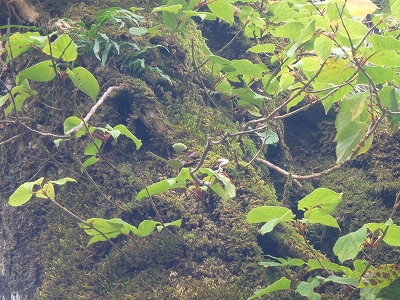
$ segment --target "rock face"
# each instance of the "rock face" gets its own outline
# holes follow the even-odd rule
[[[13,140],[0,146],[0,295],[1,299],[199,299],[247,299],[258,287],[267,285],[278,277],[274,272],[268,273],[256,264],[263,259],[263,254],[306,258],[309,254],[298,235],[290,227],[281,227],[274,235],[258,236],[257,227],[246,223],[246,213],[257,205],[277,204],[275,185],[279,195],[284,194],[284,180],[262,167],[245,167],[244,159],[258,152],[254,141],[244,138],[212,149],[203,166],[213,168],[220,158],[229,158],[230,162],[225,171],[235,184],[238,195],[224,207],[220,199],[211,193],[202,198],[196,197],[192,190],[179,190],[136,201],[136,193],[152,183],[177,175],[164,161],[175,158],[190,167],[197,163],[208,137],[220,137],[226,132],[238,131],[237,116],[218,110],[227,103],[212,103],[206,96],[203,82],[208,74],[195,74],[193,59],[199,66],[203,61],[203,37],[196,24],[191,22],[189,36],[158,35],[152,38],[132,38],[126,33],[107,27],[107,35],[118,41],[136,42],[140,47],[162,45],[148,51],[141,56],[149,66],[156,66],[170,77],[171,82],[152,71],[138,72],[129,57],[129,50],[121,49],[119,56],[115,51],[103,68],[90,50],[74,63],[88,69],[99,81],[102,95],[111,85],[123,87],[104,102],[91,119],[91,126],[100,126],[123,124],[144,143],[138,151],[131,140],[121,136],[116,143],[106,139],[100,150],[101,161],[88,168],[88,174],[82,173],[79,161],[85,159],[83,151],[89,140],[72,140],[55,147],[51,138],[40,136],[14,124],[0,123],[0,141]],[[97,243],[86,247],[89,238],[70,215],[48,200],[34,199],[22,207],[14,208],[7,205],[8,197],[22,183],[35,180],[43,175],[48,181],[71,176],[78,181],[56,188],[56,201],[81,218],[119,218],[136,226],[145,219],[169,221],[183,219],[180,230],[163,231],[133,241],[123,237],[113,240],[124,254],[108,243]],[[369,219],[368,212],[384,202],[381,192],[388,200],[397,187],[395,183],[398,178],[390,177],[387,185],[370,187],[371,177],[360,168],[365,167],[378,178],[392,172],[390,165],[376,162],[392,159],[379,154],[381,149],[373,149],[370,156],[316,183],[338,191],[344,186],[350,193],[338,219],[351,230],[364,220],[350,217],[361,210],[364,218]],[[32,129],[61,134],[64,118],[73,115],[85,115],[94,103],[82,93],[75,94],[73,84],[56,79],[53,83],[31,83],[38,92],[40,101],[29,102],[22,113]],[[293,160],[274,149],[269,150],[275,159],[301,169],[333,160],[331,144],[322,140],[323,133],[333,129],[329,124],[314,131],[312,139],[297,130],[311,125],[310,115],[303,115],[293,124],[281,124],[290,138],[285,151],[292,151]],[[41,1],[41,14],[53,18],[65,17],[82,19],[91,25],[99,8],[114,5],[129,8],[132,1],[45,1]],[[24,1],[12,1],[15,12],[26,22],[33,22],[40,16],[33,7]],[[324,250],[319,237],[336,238],[336,233],[315,231],[310,238],[319,249]],[[305,192],[291,186],[288,195],[288,205],[293,205]],[[171,146],[179,141],[187,146],[186,152],[176,153]],[[233,57],[241,57],[239,43],[229,50]],[[21,57],[19,71],[27,65],[31,56]],[[326,148],[325,157],[317,156],[319,144]],[[388,135],[381,140],[399,141],[399,137]],[[377,219],[384,218],[386,211],[382,210]],[[47,20],[39,19],[38,24],[48,24]],[[145,1],[134,1],[138,7]],[[41,60],[40,54],[32,59]],[[308,140],[318,141],[312,145]],[[219,38],[214,29],[214,38]],[[220,36],[225,33],[221,27]]]

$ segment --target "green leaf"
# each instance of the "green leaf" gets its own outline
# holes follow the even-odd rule
[[[274,132],[270,130],[263,132],[256,132],[256,133],[260,138],[263,144],[269,145],[270,144],[277,144],[279,141],[279,136]]]
[[[56,75],[56,73],[53,64],[51,60],[46,60],[32,66],[26,69],[19,74],[16,78],[16,84],[19,85],[26,79],[30,79],[39,82],[47,82],[53,79]]]
[[[89,166],[93,165],[97,163],[99,159],[94,156],[91,157],[87,159],[83,162],[83,167],[81,169],[82,174],[84,169],[85,168]]]
[[[147,33],[148,33],[148,29],[144,27],[132,27],[130,28],[129,29],[129,33],[136,36],[141,36]]]
[[[397,51],[400,47],[400,41],[390,36],[386,36],[375,34],[371,34],[373,35],[368,36],[367,41],[371,43],[375,51],[384,50],[395,50]]]
[[[64,122],[63,126],[64,130],[64,134],[72,129],[76,127],[81,124],[81,119],[75,116],[70,116],[72,117],[68,117]],[[78,137],[78,138],[86,134],[86,130],[84,126],[83,128],[76,132],[76,137]]]
[[[384,238],[383,241],[388,244],[395,247],[400,246],[400,226],[393,224],[394,225],[390,225]]]
[[[324,279],[324,282],[333,282],[346,285],[351,285],[355,287],[359,286],[358,285],[358,281],[352,278],[339,277],[334,275],[331,275]]]
[[[355,121],[344,125],[338,133],[336,137],[337,142],[336,151],[337,161],[338,163],[348,159],[348,158],[367,132],[370,124],[370,120],[363,121]],[[358,155],[366,152],[370,147],[372,143],[372,134],[371,137],[366,141],[364,145],[357,154]]]
[[[400,66],[400,57],[395,50],[383,50],[376,52],[371,55],[368,60],[369,63],[373,63],[377,66],[390,67],[396,67]]]
[[[257,290],[254,295],[248,298],[248,300],[255,299],[262,296],[270,293],[275,291],[284,290],[289,290],[291,281],[288,279],[284,277],[283,277],[278,280],[274,282],[274,283],[263,289]]]
[[[59,185],[63,185],[67,183],[68,182],[76,182],[76,180],[72,178],[68,177],[64,177],[66,178],[59,179],[55,181],[50,181],[53,183]]]
[[[33,194],[33,187],[36,185],[40,185],[42,182],[44,178],[42,177],[37,180],[33,182],[27,182],[21,185],[10,197],[8,203],[12,206],[20,206],[29,201],[31,198]]]
[[[136,150],[138,150],[142,145],[142,141],[132,134],[124,125],[120,124],[114,127],[114,129],[120,131],[121,134],[124,135],[129,138],[134,142],[136,146]]]
[[[176,159],[169,159],[167,162],[168,165],[174,170],[178,170],[185,165],[180,161],[182,160]]]
[[[51,48],[49,44],[47,44],[42,50],[43,52],[56,58],[67,62],[74,61],[77,59],[77,47],[70,37],[66,34],[61,34],[55,41],[51,43]]]
[[[382,84],[390,82],[393,80],[396,74],[392,68],[383,67],[379,66],[364,66],[363,68],[368,75],[375,84]],[[359,71],[358,79],[358,83],[365,84],[369,84],[369,82],[367,78],[364,74],[363,72]]]
[[[209,55],[208,58],[209,62],[214,64],[229,65],[231,64],[231,61],[225,58],[219,56],[213,55]]]
[[[85,221],[93,227],[93,228],[84,223],[77,224],[83,229],[84,229],[87,234],[94,237],[88,242],[88,246],[96,242],[101,241],[106,241],[108,237],[108,239],[117,237],[118,235],[122,233],[122,229],[125,225],[123,223],[119,222],[115,219],[113,220],[109,220],[98,218],[91,218]],[[103,235],[98,232],[99,230]],[[97,230],[93,229],[96,228]]]
[[[46,199],[48,198],[54,201],[55,201],[55,197],[54,186],[51,182],[47,182],[47,183],[43,185],[42,189],[36,192],[35,196],[39,198],[43,198]]]
[[[98,82],[94,76],[86,69],[82,67],[77,67],[71,70],[67,68],[67,73],[72,81],[76,87],[86,94],[94,101],[95,101],[100,89]]]
[[[192,180],[192,178],[188,169],[189,168],[182,168],[180,172],[177,177],[173,178],[166,179],[151,185],[146,188],[148,189],[144,189],[139,192],[135,199],[140,200],[149,196],[148,193],[151,196],[162,193],[169,190],[179,188],[186,188],[186,180]]]
[[[336,264],[326,260],[320,260],[323,266],[323,268],[321,265],[319,261],[315,259],[310,259],[307,263],[308,266],[307,271],[310,271],[324,269],[324,268],[333,272],[338,273],[344,273],[346,269],[349,270],[351,270],[352,269]]]
[[[229,24],[232,25],[234,20],[234,13],[233,8],[231,4],[225,0],[216,0],[218,1],[208,2],[208,7],[211,11],[214,14],[219,18],[225,21]]]
[[[275,267],[298,266],[302,266],[306,263],[303,260],[295,258],[288,258],[288,260],[283,260],[285,259],[274,257],[269,255],[265,255],[271,258],[280,261],[278,262],[274,261],[270,261],[260,262],[258,264],[265,267]]]
[[[199,17],[202,21],[205,20],[212,21],[217,19],[217,16],[212,13],[203,11],[198,11],[186,10],[182,12],[187,16],[192,17]]]
[[[89,143],[85,149],[84,154],[85,155],[96,155],[98,153],[100,146],[101,148],[102,142],[100,139],[94,138],[94,142]],[[94,143],[95,141],[95,145]]]
[[[307,94],[305,92],[301,92],[298,96],[294,97],[286,106],[287,112],[289,112],[291,108],[295,106],[301,102]],[[291,95],[290,94],[290,98],[296,94],[297,94],[297,91],[293,91]]]
[[[277,1],[272,4],[269,8],[269,12],[273,14],[269,21],[275,23],[279,23],[284,22],[290,20],[292,16],[296,13],[294,9],[291,9],[291,7],[289,7],[289,3],[285,2]]]
[[[296,292],[297,292],[303,296],[307,297],[307,299],[312,300],[317,300],[321,299],[321,296],[318,294],[314,292],[314,288],[318,286],[322,283],[322,280],[317,278],[313,278],[311,282],[307,282],[301,281],[298,286],[297,285]]]
[[[236,195],[236,190],[234,185],[231,181],[224,173],[220,173],[209,168],[200,168],[198,172],[207,174],[208,176],[202,180],[208,181],[207,180],[212,183],[210,187],[217,195],[221,197],[224,206],[225,206],[228,200],[235,197]]]
[[[298,206],[298,210],[310,210],[314,208],[318,208],[322,215],[330,213],[334,211],[340,202],[342,197],[342,193],[337,193],[329,189],[325,188],[318,188],[301,200],[299,201]]]
[[[395,264],[383,264],[376,267],[370,268],[362,279],[359,285],[359,288],[371,287],[376,288],[383,288],[388,286],[394,281],[400,277],[400,265],[393,263]]]
[[[0,107],[4,105],[4,104],[11,96],[10,94],[6,94],[0,97]]]
[[[179,220],[176,220],[172,222],[164,223],[165,228],[166,227],[171,226],[180,227],[182,224],[182,219],[177,219]],[[162,225],[158,225],[157,228],[158,232],[162,232],[161,231],[164,227]]]
[[[178,4],[174,5],[164,5],[157,7],[153,8],[152,12],[168,12],[174,14],[178,14],[179,10],[183,7],[182,6],[181,4]]]
[[[343,101],[349,102],[348,103],[345,108],[343,104],[342,106],[343,109],[347,109],[351,112],[351,117],[350,121],[352,122],[356,120],[364,111],[366,102],[368,100],[369,92],[363,92],[359,93],[354,93],[347,96]]]
[[[139,225],[136,232],[134,232],[134,234],[140,237],[142,237],[150,235],[154,230],[157,225],[161,223],[151,220],[143,220]]]
[[[307,24],[307,26],[300,31],[300,35],[297,37],[296,42],[288,51],[287,53],[287,57],[291,58],[295,58],[296,56],[295,51],[296,53],[297,48],[303,43],[307,41],[312,38],[315,32],[315,22],[316,21],[312,20]]]
[[[366,105],[364,105],[363,110],[359,109],[360,105],[353,109],[354,104],[350,101],[342,101],[341,105],[341,109],[335,120],[335,126],[338,132],[335,139],[337,142],[336,152],[337,156],[337,161],[340,162],[346,160],[364,137],[368,129],[371,122],[371,117]],[[372,143],[372,134],[360,149],[357,155],[360,155],[368,150]],[[364,99],[362,94],[360,99],[352,98],[358,101]],[[354,120],[352,119],[354,115],[359,115]]]
[[[5,112],[5,116],[9,116],[7,115],[14,110],[14,105],[15,103],[15,108],[17,111],[21,111],[23,103],[29,98],[31,97],[31,94],[27,93],[21,93],[14,97],[14,102],[10,103],[10,105],[6,108]]]
[[[260,228],[261,235],[272,231],[275,226],[280,223],[285,222],[292,220],[295,216],[291,210],[287,208],[283,207],[275,206],[261,206],[251,210],[247,215],[247,222],[250,224],[265,222],[265,224]]]
[[[320,224],[331,227],[338,228],[340,231],[340,228],[338,224],[336,219],[334,218],[329,214],[322,214],[320,209],[313,209],[304,213],[304,217],[307,222],[307,223],[314,224]]]
[[[239,106],[245,108],[250,115],[257,117],[261,117],[262,115],[259,108],[246,102],[247,101],[239,100],[237,102],[238,107]]]
[[[367,231],[366,230],[366,226],[364,226],[355,232],[352,232],[344,236],[339,238],[335,244],[333,251],[338,258],[340,262],[344,262],[346,260],[355,258],[361,250],[361,247],[365,240]]]
[[[288,22],[278,27],[273,31],[271,32],[274,36],[283,38],[287,38],[291,40],[292,42],[297,41],[298,38],[300,34],[300,31],[305,27],[302,23],[298,22]]]
[[[293,75],[289,73],[285,73],[283,74],[282,74],[279,81],[279,85],[281,90],[285,90],[287,89],[291,86],[295,79]]]
[[[11,57],[11,53],[14,59],[16,58],[23,53],[33,48],[37,43],[35,39],[32,38],[36,36],[36,37],[40,36],[40,32],[33,32],[21,33],[17,32],[17,33],[11,35],[7,41],[6,46],[7,51],[9,52],[8,56]]]
[[[312,74],[320,68],[321,64],[320,59],[317,57],[303,57],[299,62],[294,65],[296,68],[301,69],[304,71],[308,71],[313,73]]]
[[[325,61],[331,54],[334,43],[333,40],[326,36],[322,34],[314,40],[314,47],[315,51],[322,61]]]
[[[258,45],[251,47],[247,50],[247,52],[260,53],[273,53],[275,50],[275,44],[261,44],[259,45]]]

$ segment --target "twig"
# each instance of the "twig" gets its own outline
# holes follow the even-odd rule
[[[66,136],[70,135],[75,132],[79,131],[80,129],[84,127],[84,124],[88,122],[91,117],[93,116],[96,111],[100,106],[113,91],[116,91],[121,89],[123,87],[119,86],[111,86],[113,87],[109,87],[106,91],[96,103],[90,110],[88,113],[78,126],[75,127],[65,133]]]
[[[165,225],[157,208],[151,196],[147,187],[146,186],[146,191],[150,200],[152,206],[157,216],[157,217],[163,228],[164,229],[173,237],[175,238],[185,245],[186,245],[185,241],[183,240],[179,237],[173,234]]]
[[[19,134],[17,135],[12,137],[4,141],[0,142],[0,146],[1,146],[18,138],[23,134]]]
[[[90,175],[87,171],[82,162],[79,158],[77,154],[75,152],[74,155],[79,163],[83,169],[85,173],[89,179],[95,187],[105,199],[111,203],[115,206],[123,211],[129,210],[129,208],[124,208],[117,204],[107,197],[97,184]]]
[[[120,248],[106,236],[103,232],[96,228],[91,224],[87,222],[78,216],[73,213],[69,210],[57,202],[55,201],[50,201],[53,203],[58,207],[74,218],[78,220],[90,228],[96,231],[97,232],[109,242],[114,248],[118,250],[118,252],[127,260],[125,261],[129,262],[132,266],[133,264],[132,260],[128,257],[126,253],[121,250],[123,249]]]

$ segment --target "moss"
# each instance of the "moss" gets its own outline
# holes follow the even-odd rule
[[[205,166],[211,166],[219,157],[228,157],[231,163],[225,170],[237,187],[237,197],[230,200],[224,208],[219,198],[210,193],[203,204],[182,189],[152,197],[164,222],[183,218],[182,228],[173,232],[178,239],[163,231],[138,240],[139,246],[122,236],[114,240],[134,264],[129,264],[118,251],[107,243],[99,243],[86,247],[88,238],[76,224],[76,220],[71,219],[48,203],[40,204],[36,203],[10,212],[9,228],[23,226],[23,238],[15,236],[16,243],[9,246],[8,252],[14,251],[23,245],[26,249],[16,258],[20,268],[13,269],[13,277],[24,266],[36,270],[39,275],[35,276],[34,285],[40,287],[39,299],[246,299],[256,288],[267,285],[280,277],[279,272],[262,268],[256,264],[263,259],[263,253],[306,258],[311,255],[299,236],[290,226],[280,226],[271,234],[260,237],[256,226],[247,224],[245,215],[253,206],[278,204],[275,189],[264,167],[246,166],[244,162],[257,153],[257,147],[251,139],[245,137],[240,141],[232,139],[227,143],[213,147],[205,162]],[[12,178],[1,177],[1,185],[13,188],[35,174],[37,170],[47,178],[54,179],[65,176],[77,177],[79,184],[62,187],[57,190],[57,200],[83,218],[96,217],[110,218],[119,217],[136,226],[144,219],[158,219],[149,198],[138,202],[134,198],[138,191],[152,183],[173,176],[174,172],[161,161],[145,153],[149,151],[166,160],[174,154],[169,151],[174,142],[184,142],[188,147],[188,153],[201,153],[208,136],[216,139],[228,131],[235,132],[239,128],[233,117],[221,109],[209,106],[201,85],[193,78],[192,47],[190,38],[178,35],[175,44],[168,44],[167,38],[160,36],[148,41],[140,40],[141,45],[162,44],[169,47],[170,53],[161,49],[147,54],[148,63],[158,66],[172,77],[172,85],[153,73],[145,73],[139,78],[127,68],[123,69],[124,55],[111,57],[106,68],[102,69],[92,55],[78,60],[96,75],[104,91],[108,86],[123,84],[125,89],[111,96],[102,106],[90,122],[98,126],[124,124],[145,143],[138,152],[131,141],[120,136],[116,144],[109,142],[100,150],[102,161],[87,169],[97,184],[97,188],[79,172],[80,167],[72,153],[71,148],[82,158],[83,142],[70,140],[56,150],[50,141],[41,140],[31,135],[24,136],[24,141],[34,142],[36,149],[24,149],[17,160],[12,159],[13,147],[1,153],[1,159],[11,170],[3,169],[1,174]],[[340,174],[336,173],[321,183],[336,190],[341,183],[342,189],[354,191],[346,201],[365,214],[370,213],[374,205],[365,205],[363,190],[369,185],[360,174],[352,169]],[[81,4],[70,8],[66,14],[72,17],[81,15],[88,24],[94,20],[95,5]],[[194,23],[190,23],[195,55],[200,63],[205,59],[202,49],[204,39]],[[72,106],[73,101],[67,103],[69,114],[84,113],[93,104],[78,96],[77,106]],[[51,120],[46,126],[53,131],[60,131],[60,116],[44,110],[42,118]],[[58,96],[69,99],[71,86],[56,86]],[[158,117],[151,121],[145,113],[150,110]],[[128,205],[129,209],[121,210],[113,204]],[[45,94],[45,100],[52,100],[51,90]],[[294,299],[284,294],[275,299]],[[32,163],[32,157],[40,157],[39,163]],[[205,66],[204,74],[211,72],[209,66]],[[349,178],[355,179],[351,186],[347,183]],[[109,27],[109,34],[118,37]],[[109,198],[105,200],[98,188]],[[131,5],[127,0],[120,5]],[[117,5],[116,0],[107,5]],[[101,1],[101,7],[108,4]]]

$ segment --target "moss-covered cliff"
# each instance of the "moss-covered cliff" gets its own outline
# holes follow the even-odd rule
[[[171,82],[151,71],[136,73],[129,66],[128,49],[112,55],[103,69],[90,52],[80,57],[76,63],[90,70],[100,82],[101,93],[111,86],[124,87],[107,99],[91,120],[93,126],[99,126],[123,124],[144,142],[138,151],[130,140],[120,136],[117,143],[108,141],[101,150],[102,161],[87,169],[96,186],[82,171],[76,156],[82,158],[82,144],[74,140],[64,143],[57,149],[50,138],[41,136],[13,124],[0,123],[0,136],[3,141],[18,135],[12,142],[0,145],[1,231],[0,252],[0,296],[9,299],[247,299],[259,286],[264,286],[280,277],[278,272],[263,269],[256,264],[263,259],[263,250],[270,255],[309,257],[310,253],[292,228],[281,226],[272,234],[260,237],[255,226],[245,223],[246,214],[252,207],[277,204],[284,193],[292,207],[314,184],[345,192],[343,203],[337,217],[345,233],[354,230],[367,221],[384,221],[398,186],[398,156],[386,151],[386,144],[399,143],[399,135],[388,132],[379,137],[379,143],[367,156],[317,182],[306,183],[304,189],[285,186],[285,179],[261,166],[247,166],[244,162],[257,152],[257,144],[248,138],[236,139],[212,148],[204,163],[204,167],[214,167],[220,157],[228,158],[231,162],[225,170],[236,186],[237,196],[224,207],[217,196],[209,194],[204,202],[200,202],[187,191],[179,190],[136,201],[136,193],[148,185],[177,174],[163,161],[180,155],[189,167],[197,162],[208,137],[220,137],[226,132],[236,132],[239,128],[238,119],[223,102],[215,104],[206,96],[201,77],[196,72],[193,60],[200,64],[205,58],[201,47],[207,47],[196,22],[190,22],[188,33],[132,40],[141,47],[159,45],[166,47],[150,49],[142,55],[148,65],[156,66],[171,78]],[[7,205],[8,196],[22,183],[42,176],[50,180],[68,176],[78,181],[56,189],[57,201],[82,218],[96,217],[109,218],[117,217],[137,226],[144,218],[157,220],[160,213],[163,223],[182,218],[182,228],[138,239],[136,244],[128,239],[119,237],[115,241],[130,261],[108,243],[99,243],[86,247],[88,238],[73,219],[48,201],[36,199],[22,207],[14,208]],[[314,121],[305,112],[295,123],[285,122],[286,141],[293,158],[290,162],[282,154],[284,146],[267,150],[273,160],[305,172],[332,162],[333,145],[323,139],[331,128],[329,115],[324,121],[326,126],[309,130]],[[63,117],[78,113],[85,114],[93,102],[80,92],[75,100],[72,84],[56,81],[45,84],[34,84],[41,100],[27,106],[24,115],[32,128],[61,134]],[[43,16],[37,21],[40,26],[53,26],[47,20],[66,17],[90,24],[99,8],[117,6],[128,8],[132,5],[145,8],[142,14],[149,19],[158,17],[148,14],[148,1],[82,1],[41,1],[40,10]],[[321,240],[336,239],[338,233],[316,229],[310,238],[317,249],[330,250]],[[219,36],[232,35],[217,26],[205,29],[210,40],[210,47],[217,47]],[[124,33],[108,28],[108,34],[116,40],[133,39]],[[189,147],[184,154],[176,154],[171,146],[179,141]],[[21,69],[28,64],[31,57],[27,55],[18,61]],[[242,56],[240,44],[234,44],[229,51]],[[63,100],[65,104],[65,111],[49,109],[43,102],[59,108]],[[276,299],[293,299],[281,293]],[[323,156],[315,149],[324,147]],[[392,259],[396,252],[387,257]]]

